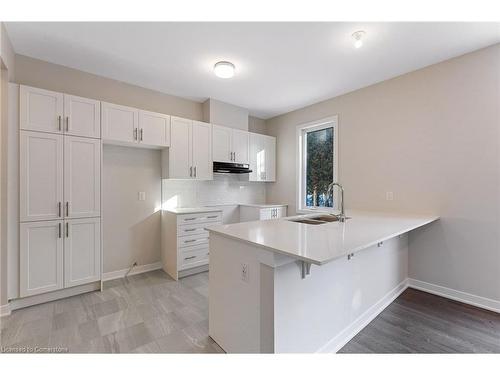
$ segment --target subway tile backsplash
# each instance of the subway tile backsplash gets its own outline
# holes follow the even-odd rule
[[[247,181],[248,176],[228,175],[220,175],[214,174],[214,180],[207,181],[174,180],[162,179],[162,204],[163,208],[189,207],[193,207],[222,204],[247,203],[266,203],[265,183],[253,182]]]

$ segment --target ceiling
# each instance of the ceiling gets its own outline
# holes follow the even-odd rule
[[[265,119],[378,82],[493,44],[500,42],[500,23],[220,23],[126,23],[122,22],[58,23],[23,23],[9,22],[6,26],[16,53],[36,58],[170,94],[202,102],[209,97],[249,109],[251,114]],[[237,72],[234,78],[226,80],[215,77],[212,70],[215,62],[227,59],[236,65]],[[367,31],[363,48],[354,49],[351,34],[359,29]]]

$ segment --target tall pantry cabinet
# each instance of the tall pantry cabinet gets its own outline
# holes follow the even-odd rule
[[[101,150],[100,101],[20,85],[20,296],[24,297],[98,281],[101,277]]]

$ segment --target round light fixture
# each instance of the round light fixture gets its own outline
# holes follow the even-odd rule
[[[359,31],[357,31],[352,34],[352,37],[354,41],[354,46],[355,48],[359,48],[362,47],[363,43],[363,39],[366,33],[365,31],[361,30]]]
[[[235,72],[235,66],[231,62],[225,61],[219,61],[221,62],[217,62],[214,66],[214,72],[217,77],[222,78],[230,78],[234,76]]]

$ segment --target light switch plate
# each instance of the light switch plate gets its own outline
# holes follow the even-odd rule
[[[138,196],[139,201],[145,201],[146,199],[146,193],[144,192],[140,192],[139,191]]]
[[[389,201],[393,201],[394,197],[393,192],[386,192],[386,200]]]

